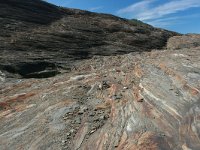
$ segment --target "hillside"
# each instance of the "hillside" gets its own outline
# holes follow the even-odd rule
[[[58,73],[64,68],[64,70],[70,70],[75,60],[90,58],[96,55],[101,55],[106,56],[110,55],[123,54],[131,52],[136,52],[149,51],[152,49],[160,49],[165,46],[168,38],[174,35],[179,35],[176,33],[156,28],[142,23],[139,24],[135,21],[131,21],[114,16],[105,14],[98,14],[80,10],[60,8],[39,0],[7,0],[5,1],[0,1],[0,42],[2,43],[0,46],[0,69],[6,71],[9,77],[43,77],[52,76]],[[33,68],[33,71],[27,71],[29,67]],[[48,67],[48,71],[44,70]],[[45,72],[44,74],[40,72]]]

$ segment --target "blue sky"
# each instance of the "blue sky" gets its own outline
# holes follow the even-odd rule
[[[130,18],[138,19],[142,21],[150,24],[154,26],[183,33],[200,33],[200,0],[46,0],[47,2],[55,4],[59,6],[67,7],[71,8],[75,8],[92,11],[94,12],[107,13],[111,14],[125,18],[132,19]]]

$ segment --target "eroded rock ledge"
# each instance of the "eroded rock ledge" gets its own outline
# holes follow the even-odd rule
[[[45,79],[38,79],[16,80],[10,81],[1,85],[0,104],[0,149],[63,149],[103,149],[107,150],[118,149],[150,150],[161,149],[185,150],[190,149],[196,150],[200,149],[199,132],[200,134],[200,70],[200,48],[169,51],[157,51],[147,52],[140,54],[130,54],[119,56],[93,57],[93,59],[82,61],[72,72]]]

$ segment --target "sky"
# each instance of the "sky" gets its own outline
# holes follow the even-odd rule
[[[115,15],[123,18],[132,19],[137,19],[152,25],[156,27],[162,28],[174,31],[181,33],[200,33],[200,0],[46,0],[47,2],[52,3],[56,5],[65,7],[70,8],[74,8],[86,10],[94,12],[103,13],[107,13]]]

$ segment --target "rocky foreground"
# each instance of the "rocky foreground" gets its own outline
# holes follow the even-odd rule
[[[109,15],[93,13],[79,10],[61,8],[39,0],[9,0],[0,2],[0,131],[0,150],[18,150],[25,149],[35,150],[58,149],[75,150],[182,150],[200,150],[200,144],[200,35],[184,35],[156,28],[140,22],[135,22]]]
[[[132,53],[126,55],[99,57],[83,61],[75,66],[73,70],[69,73],[58,75],[55,77],[43,79],[14,79],[1,84],[0,107],[0,149],[92,149],[146,150],[167,150],[171,149],[176,150],[196,150],[200,149],[200,62],[200,47],[189,49],[155,51],[138,54]]]

